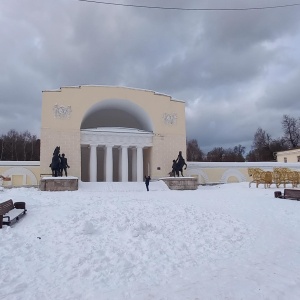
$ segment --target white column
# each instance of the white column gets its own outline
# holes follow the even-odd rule
[[[128,182],[128,147],[126,146],[121,146],[122,166],[122,174],[121,181],[124,182]]]
[[[139,182],[143,181],[143,148],[141,147],[137,147],[137,181]]]
[[[90,160],[89,164],[90,168],[89,167],[90,182],[97,182],[97,145],[90,145]]]
[[[137,150],[136,148],[132,148],[132,181],[136,182],[137,180]]]
[[[105,168],[106,174],[106,182],[112,182],[113,180],[113,157],[112,146],[108,145],[106,147],[106,161],[105,165],[106,169]]]

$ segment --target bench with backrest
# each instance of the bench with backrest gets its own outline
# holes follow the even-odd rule
[[[279,198],[286,199],[296,200],[299,201],[300,199],[300,190],[298,189],[284,189],[284,193],[282,195],[281,191],[275,191],[274,194],[275,198]]]
[[[10,199],[2,203],[0,203],[0,227],[1,229],[3,225],[7,225],[10,226],[15,223],[23,216],[26,214],[26,206],[25,202],[18,202],[12,203],[14,202]]]

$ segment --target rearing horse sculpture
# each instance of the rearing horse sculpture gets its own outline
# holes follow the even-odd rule
[[[177,175],[179,178],[179,173],[180,171],[182,178],[183,176],[183,169],[184,165],[186,170],[187,166],[187,165],[182,155],[182,151],[179,151],[179,154],[176,160],[175,175]]]
[[[60,174],[60,159],[59,155],[60,151],[60,147],[58,146],[54,149],[52,160],[50,165],[52,172],[52,176],[55,177],[59,176]]]

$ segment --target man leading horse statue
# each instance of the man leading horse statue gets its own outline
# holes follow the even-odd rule
[[[182,155],[182,151],[179,151],[179,152],[178,156],[176,160],[173,160],[172,169],[171,173],[170,171],[170,176],[177,177],[175,176],[179,177],[181,173],[182,178],[184,176],[183,173],[183,167],[185,166],[184,170],[185,169],[187,168],[187,164],[186,164],[185,160]]]

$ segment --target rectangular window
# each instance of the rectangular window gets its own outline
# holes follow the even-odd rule
[[[300,156],[297,156],[297,161],[300,162]]]
[[[287,159],[288,158],[284,157],[284,163],[287,163]]]

